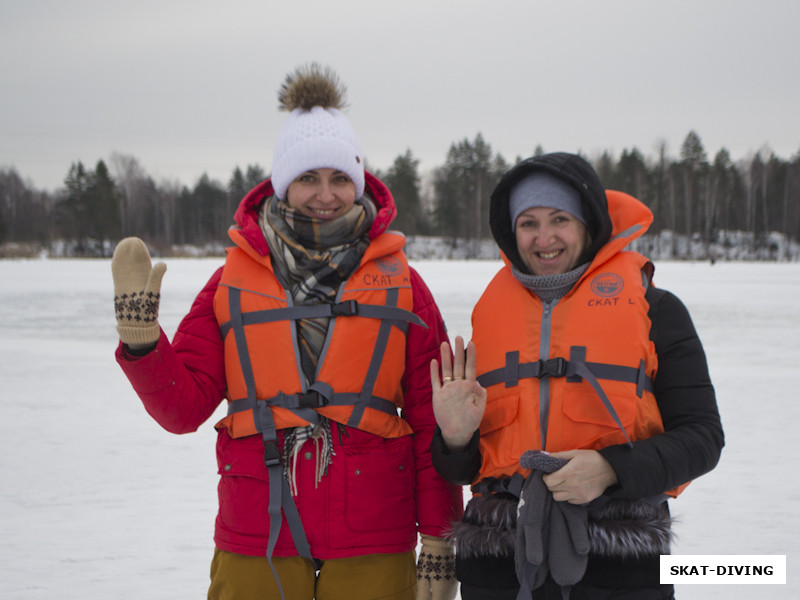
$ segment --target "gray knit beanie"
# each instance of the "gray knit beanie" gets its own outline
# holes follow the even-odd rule
[[[511,189],[509,193],[509,211],[511,219],[512,231],[516,230],[516,221],[519,215],[530,208],[539,207],[547,207],[568,212],[585,225],[587,224],[583,211],[581,198],[578,190],[565,181],[545,171],[536,171],[519,180]]]

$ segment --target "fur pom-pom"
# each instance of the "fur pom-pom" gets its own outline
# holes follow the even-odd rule
[[[279,109],[290,112],[298,108],[305,111],[309,111],[316,106],[341,110],[346,107],[345,99],[346,88],[334,71],[328,67],[323,67],[316,63],[297,67],[294,73],[288,75],[278,93]]]

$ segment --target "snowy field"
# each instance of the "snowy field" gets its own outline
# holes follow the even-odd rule
[[[216,503],[215,416],[196,433],[180,437],[165,432],[147,415],[112,358],[116,344],[110,264],[107,260],[41,260],[33,261],[0,261],[0,445],[0,600],[111,598],[159,600],[198,599],[206,597]],[[800,599],[800,455],[796,441],[800,412],[800,264],[657,263],[655,283],[676,293],[688,305],[706,349],[728,440],[718,469],[693,483],[672,506],[680,538],[674,554],[787,554],[787,586],[681,585],[677,590],[679,599]],[[414,262],[436,296],[452,335],[470,336],[469,315],[473,304],[499,265],[495,262]],[[170,259],[164,282],[161,321],[170,337],[196,294],[220,261],[216,259]]]

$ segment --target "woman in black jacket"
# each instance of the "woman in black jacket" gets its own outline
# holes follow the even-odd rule
[[[652,212],[629,195],[605,190],[591,166],[579,156],[557,152],[525,160],[507,172],[491,195],[490,226],[506,263],[487,288],[473,311],[473,339],[465,348],[462,338],[456,338],[455,357],[442,345],[440,384],[438,363],[433,362],[434,408],[439,427],[432,443],[434,465],[449,481],[472,486],[473,495],[463,520],[454,526],[458,575],[464,600],[530,598],[595,598],[658,599],[674,597],[672,586],[659,584],[659,555],[669,553],[671,533],[667,498],[677,496],[688,482],[716,467],[725,440],[703,349],[686,308],[676,296],[652,285],[653,265],[644,256],[624,249],[652,223]]]

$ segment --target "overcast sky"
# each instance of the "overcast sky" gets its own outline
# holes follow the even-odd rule
[[[800,3],[795,0],[483,0],[340,0],[247,0],[0,0],[0,167],[12,167],[41,190],[60,187],[71,164],[79,160],[90,168],[115,152],[134,156],[157,182],[174,179],[191,186],[204,172],[226,184],[234,167],[258,163],[269,173],[274,139],[286,115],[277,110],[277,91],[286,74],[302,63],[316,61],[333,67],[348,87],[349,116],[371,168],[387,168],[398,155],[411,148],[423,172],[444,163],[451,143],[480,134],[508,161],[531,155],[536,147],[594,154],[636,147],[650,157],[661,139],[675,158],[689,130],[698,132],[710,159],[724,146],[736,161],[767,147],[786,160],[800,150]]]

